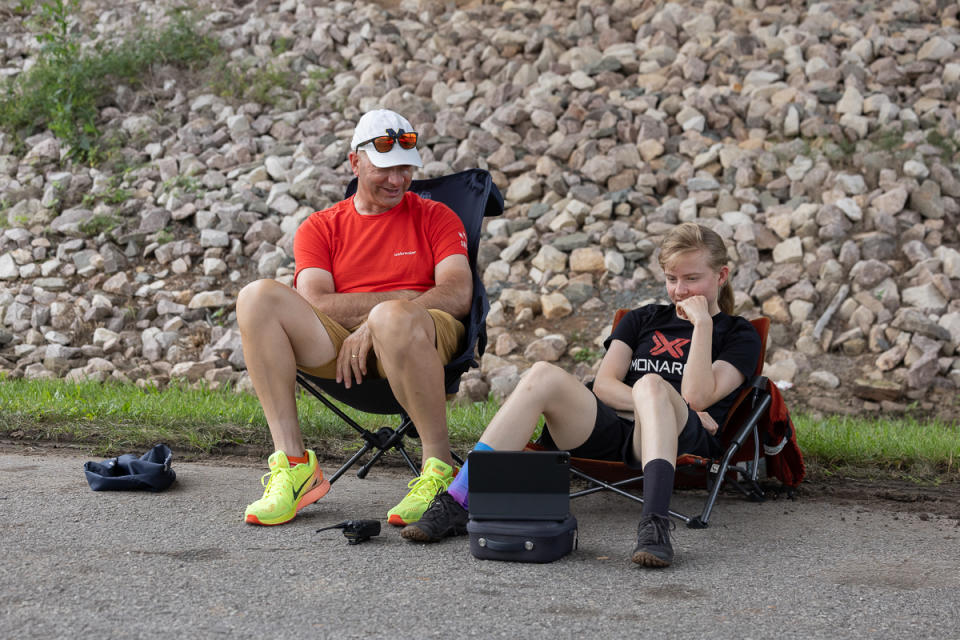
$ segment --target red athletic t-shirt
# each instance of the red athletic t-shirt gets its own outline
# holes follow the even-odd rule
[[[294,282],[303,269],[317,267],[331,272],[337,293],[407,290],[425,291],[435,286],[434,271],[435,265],[450,255],[467,255],[467,242],[463,224],[457,215],[444,204],[407,192],[397,206],[379,215],[361,215],[355,209],[352,197],[313,214],[303,222],[296,232],[294,242],[295,271]]]

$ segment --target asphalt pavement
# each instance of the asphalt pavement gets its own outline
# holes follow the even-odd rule
[[[573,501],[572,510],[579,522],[579,548],[561,561],[543,565],[481,561],[471,557],[466,537],[431,545],[408,543],[385,521],[386,510],[403,496],[408,476],[397,468],[377,468],[363,481],[348,473],[327,496],[282,527],[254,527],[242,523],[244,505],[260,496],[265,463],[232,460],[186,463],[173,460],[178,482],[164,493],[91,492],[81,469],[88,456],[26,453],[7,447],[0,456],[0,638],[255,638],[551,638],[595,637],[718,638],[960,638],[960,528],[957,519],[919,512],[897,513],[895,504],[842,504],[824,496],[750,504],[732,494],[721,498],[707,530],[675,529],[676,562],[666,570],[643,569],[630,563],[639,508],[611,495],[594,495]],[[338,531],[315,532],[321,527],[356,518],[380,518],[384,532],[367,543],[351,546]],[[694,511],[702,492],[677,492],[672,506]]]

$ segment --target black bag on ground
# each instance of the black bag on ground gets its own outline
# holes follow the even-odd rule
[[[571,552],[577,545],[577,521],[573,515],[569,515],[562,521],[506,520],[469,520],[467,525],[471,554],[478,559],[544,563],[552,562]]]
[[[171,466],[172,452],[166,444],[157,444],[150,451],[139,457],[134,454],[125,454],[101,463],[90,461],[85,463],[84,470],[90,488],[95,491],[112,490],[146,490],[156,492],[163,491],[173,484],[177,476]]]

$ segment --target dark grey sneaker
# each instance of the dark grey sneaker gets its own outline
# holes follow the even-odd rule
[[[649,567],[668,567],[672,562],[674,554],[669,537],[669,530],[675,527],[670,518],[658,515],[650,515],[641,519],[638,528],[637,545],[632,556],[632,562]]]
[[[419,542],[436,542],[451,536],[465,535],[467,531],[468,512],[446,491],[441,491],[435,497],[419,520],[407,526],[401,530],[401,536],[406,539]]]

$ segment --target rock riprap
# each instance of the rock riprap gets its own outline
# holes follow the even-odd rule
[[[115,379],[162,385],[171,379],[247,385],[233,307],[242,285],[258,277],[292,282],[292,234],[307,215],[338,200],[351,175],[345,160],[354,121],[374,106],[400,110],[419,127],[425,177],[478,166],[489,170],[507,199],[504,217],[487,221],[478,261],[491,296],[490,347],[480,369],[466,376],[461,397],[504,396],[535,360],[560,361],[585,378],[591,375],[615,308],[664,298],[654,248],[665,231],[680,221],[698,221],[715,229],[729,241],[739,312],[773,319],[767,373],[777,381],[816,390],[809,404],[829,410],[900,409],[913,400],[939,407],[960,385],[960,254],[958,250],[960,179],[960,34],[957,3],[909,0],[888,3],[648,0],[309,2],[305,0],[218,1],[198,21],[221,43],[230,64],[253,77],[284,78],[254,98],[221,96],[196,73],[156,65],[142,87],[119,86],[100,106],[99,127],[117,147],[113,161],[95,168],[72,162],[65,143],[46,131],[20,141],[12,132],[0,132],[0,369],[6,376]],[[172,2],[131,5],[85,0],[74,18],[91,45],[129,33],[141,20],[162,25]],[[0,77],[13,78],[35,63],[40,47],[23,16],[3,14]]]

